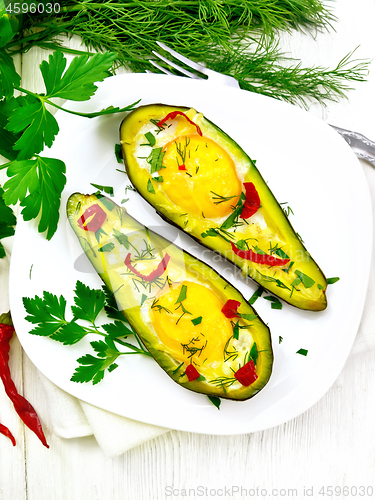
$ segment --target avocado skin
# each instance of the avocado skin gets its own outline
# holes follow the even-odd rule
[[[89,238],[88,232],[78,226],[77,221],[86,208],[93,204],[97,204],[108,213],[108,202],[114,206],[113,210],[121,211],[122,231],[124,235],[140,231],[157,248],[167,248],[171,258],[185,266],[189,277],[189,272],[203,284],[211,284],[211,288],[217,293],[224,302],[231,299],[241,302],[241,311],[245,314],[257,314],[238,290],[233,287],[228,281],[208,265],[141,224],[126,212],[126,210],[104,196],[88,195],[74,193],[69,198],[67,204],[67,217],[86,255],[101,278],[114,295],[119,308],[130,325],[136,331],[145,347],[163,370],[179,385],[192,391],[235,401],[245,401],[256,395],[268,382],[272,373],[273,361],[272,341],[269,329],[259,316],[251,322],[254,326],[251,330],[259,352],[258,364],[258,379],[248,387],[242,386],[238,389],[226,388],[210,384],[206,381],[188,381],[186,376],[181,376],[181,372],[176,372],[177,362],[166,352],[161,347],[154,330],[144,322],[140,310],[140,305],[135,305],[132,297],[127,293],[121,293],[121,286],[124,283],[109,277],[109,271],[103,265],[103,260],[94,257],[95,245],[95,237],[92,237],[89,248],[83,244],[83,238]],[[110,237],[111,231],[104,222],[103,227]],[[100,243],[105,244],[105,238]]]
[[[220,145],[230,148],[248,163],[249,168],[245,181],[254,183],[261,196],[262,206],[267,205],[274,221],[286,240],[299,256],[298,270],[313,278],[315,282],[314,288],[305,289],[302,285],[298,288],[282,288],[277,282],[273,282],[260,274],[254,265],[229,252],[219,237],[214,238],[210,237],[203,238],[201,235],[204,230],[200,229],[199,224],[184,227],[181,221],[181,216],[176,205],[171,202],[166,196],[162,197],[162,187],[154,195],[148,191],[140,175],[140,171],[130,150],[131,136],[138,126],[147,122],[151,118],[159,120],[171,112],[177,110],[185,113],[190,111],[188,107],[174,106],[159,103],[141,106],[131,112],[125,117],[120,126],[120,138],[126,172],[132,184],[137,191],[156,211],[163,220],[183,231],[200,244],[219,254],[226,260],[238,268],[244,277],[248,276],[264,288],[289,304],[300,309],[316,312],[327,308],[327,299],[326,295],[327,283],[325,275],[309,253],[265,181],[253,161],[231,137],[211,121],[193,109],[198,117],[197,121],[204,135],[209,132],[209,137],[215,136]],[[284,275],[281,280],[290,279]]]

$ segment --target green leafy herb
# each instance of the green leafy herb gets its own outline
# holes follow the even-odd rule
[[[327,278],[327,284],[333,284],[340,280],[340,278],[338,277],[334,277],[332,278]]]
[[[295,353],[305,356],[307,356],[308,352],[308,350],[304,349],[300,348],[302,349],[300,349]]]
[[[283,340],[283,337],[281,336],[279,336],[279,344],[281,344]]]
[[[59,14],[34,13],[23,20],[22,32],[6,44],[10,53],[25,52],[35,45],[44,48],[54,49],[61,46],[60,35],[79,35],[88,50],[110,51],[117,54],[117,63],[137,72],[156,71],[150,61],[152,50],[160,50],[155,41],[160,40],[182,54],[215,70],[232,76],[239,80],[241,88],[296,103],[306,104],[312,99],[322,102],[344,97],[352,81],[364,81],[368,71],[368,62],[352,61],[352,54],[348,54],[332,69],[321,67],[306,67],[284,54],[278,46],[277,35],[280,31],[298,30],[315,32],[331,27],[335,18],[327,7],[319,0],[290,0],[280,3],[260,2],[253,0],[231,0],[221,3],[192,0],[188,4],[169,0],[153,2],[142,0],[123,2],[98,2],[94,0],[85,0],[83,9],[80,0],[65,0]],[[160,63],[170,71],[178,74],[170,65]],[[142,36],[133,36],[141,30]],[[76,50],[66,49],[76,54]]]
[[[213,396],[207,396],[208,398],[215,407],[219,410],[220,410],[221,400],[219,397]]]
[[[155,145],[156,141],[155,136],[151,133],[153,132],[147,132],[145,135],[146,140],[147,138],[148,143],[146,144],[141,144],[144,145],[153,147]]]
[[[212,198],[214,202],[214,204],[218,205],[219,204],[230,200],[236,197],[238,195],[230,196],[226,197],[218,194],[212,191],[209,192],[213,194]]]
[[[11,236],[15,233],[14,227],[16,223],[16,218],[11,208],[5,205],[4,201],[2,197],[4,192],[0,185],[0,240],[7,237]],[[5,257],[5,249],[0,241],[0,258]]]
[[[115,156],[118,163],[122,164],[123,162],[122,149],[121,144],[116,143],[115,146]]]
[[[155,194],[155,192],[151,179],[149,179],[147,185],[147,189],[150,193]]]
[[[103,192],[110,195],[111,197],[114,196],[114,190],[112,186],[105,186],[92,183],[89,185],[91,185],[97,189],[98,189]]]
[[[195,326],[199,325],[202,321],[202,316],[200,316],[191,320],[194,325]]]
[[[158,147],[160,148],[156,148],[152,149],[150,154],[147,160],[150,165],[150,172],[151,174],[164,168],[162,164],[164,156],[165,153],[162,151],[162,147]]]
[[[108,243],[99,248],[98,249],[99,252],[111,252],[115,247],[115,245],[111,242],[109,243]]]
[[[272,309],[276,309],[281,310],[282,308],[282,304],[280,300],[276,297],[272,296],[267,296],[263,297],[265,300],[269,300],[271,303],[271,307]]]
[[[163,182],[163,176],[157,176],[153,177],[153,180],[157,182]]]
[[[65,171],[65,165],[61,160],[37,156],[31,160],[18,160],[5,164],[0,168],[7,168],[7,174],[10,179],[5,183],[3,198],[6,205],[15,205],[19,200],[22,208],[21,214],[25,220],[30,220],[36,218],[40,213],[40,220],[38,226],[38,231],[41,232],[47,231],[47,239],[51,239],[57,228],[59,216],[59,210],[61,194],[66,182]]]
[[[187,286],[186,285],[182,285],[178,298],[176,302],[176,304],[181,302],[186,299],[187,290]]]
[[[120,355],[137,354],[150,355],[143,347],[137,335],[133,332],[122,314],[117,307],[114,297],[105,286],[102,290],[92,289],[77,280],[75,291],[74,300],[75,305],[70,307],[74,319],[68,320],[66,316],[66,299],[62,296],[58,297],[45,291],[42,298],[36,296],[32,298],[23,297],[23,302],[27,315],[26,320],[37,326],[29,333],[36,335],[47,336],[66,345],[74,345],[89,334],[97,334],[105,338],[102,340],[90,342],[91,346],[96,353],[96,357],[90,354],[84,355],[77,360],[79,364],[70,380],[81,383],[91,381],[94,385],[103,379],[106,369],[109,373],[118,366],[115,362]],[[108,317],[115,319],[114,323],[104,324],[99,327],[96,323],[97,319],[104,307]],[[136,346],[124,341],[130,334],[136,340]],[[116,344],[126,347],[127,351],[120,351]],[[83,325],[77,321],[89,322],[90,326]]]
[[[133,105],[121,109],[111,106],[101,111],[90,113],[75,112],[61,107],[52,99],[59,98],[77,101],[89,100],[97,89],[95,82],[103,81],[109,75],[109,71],[117,56],[111,52],[96,54],[91,57],[87,54],[74,57],[68,67],[66,59],[61,51],[57,50],[41,63],[40,68],[45,87],[45,93],[35,93],[20,86],[20,78],[15,69],[7,47],[0,50],[0,152],[11,161],[0,167],[1,169],[6,168],[9,179],[5,184],[3,199],[7,206],[19,202],[23,208],[21,213],[25,221],[40,217],[38,228],[39,232],[46,232],[47,240],[52,237],[57,227],[61,193],[66,181],[65,176],[65,164],[60,160],[38,156],[45,146],[51,147],[59,128],[56,120],[46,106],[49,105],[75,115],[89,118],[134,109]],[[13,98],[14,89],[23,94]]]
[[[250,352],[249,354],[251,359],[253,360],[255,366],[257,363],[258,355],[258,351],[256,343],[254,342],[250,350]]]
[[[315,281],[310,277],[298,270],[296,270],[295,273],[298,277],[293,281],[292,286],[298,286],[302,281],[302,283],[305,287],[306,288],[311,288],[315,283]]]
[[[245,196],[242,192],[237,203],[231,215],[221,224],[221,228],[226,230],[238,224],[238,218],[240,217],[243,207],[243,203],[245,200]]]
[[[264,291],[263,287],[261,286],[259,286],[255,292],[253,294],[248,301],[248,302],[250,305],[254,304],[257,299],[261,296]]]

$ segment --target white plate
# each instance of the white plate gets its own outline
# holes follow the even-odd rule
[[[21,297],[41,295],[44,290],[65,296],[71,306],[75,282],[79,279],[90,286],[101,287],[101,280],[91,270],[75,263],[80,247],[66,220],[65,201],[72,192],[93,193],[90,183],[114,186],[116,202],[130,196],[126,206],[130,214],[215,267],[249,299],[257,286],[252,282],[242,280],[231,265],[222,261],[161,220],[152,208],[134,192],[124,190],[129,183],[114,155],[114,144],[119,142],[118,131],[122,116],[117,115],[90,120],[62,113],[57,114],[60,131],[52,148],[43,155],[63,159],[67,166],[67,185],[62,197],[61,215],[58,231],[49,243],[37,231],[35,222],[18,221],[11,264],[10,285],[11,310],[18,336],[27,354],[40,371],[59,387],[84,401],[131,419],[180,430],[211,434],[237,434],[262,430],[284,423],[305,411],[321,398],[338,376],[347,358],[358,328],[366,294],[372,242],[372,219],[369,193],[361,166],[348,146],[330,127],[298,108],[260,95],[225,87],[215,87],[205,82],[161,75],[129,74],[106,79],[90,102],[67,105],[77,110],[93,111],[110,105],[123,106],[142,98],[141,104],[156,102],[194,107],[229,134],[253,158],[279,202],[288,202],[294,212],[291,221],[297,232],[301,234],[309,251],[328,277],[340,276],[340,281],[328,287],[328,309],[323,312],[304,312],[287,305],[281,310],[272,310],[268,301],[259,298],[254,307],[271,328],[275,358],[273,374],[267,386],[254,398],[245,402],[222,401],[220,412],[205,397],[182,388],[175,384],[152,359],[135,356],[119,358],[119,367],[96,386],[70,382],[78,357],[91,351],[88,338],[73,346],[65,346],[49,339],[30,335],[31,325],[26,319]],[[295,353],[301,348],[308,349],[307,358]]]

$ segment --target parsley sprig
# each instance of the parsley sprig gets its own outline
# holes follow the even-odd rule
[[[91,382],[95,385],[102,380],[107,369],[109,373],[118,367],[116,361],[119,356],[131,354],[151,355],[142,345],[138,336],[131,328],[118,308],[114,297],[107,287],[100,289],[92,289],[81,282],[77,281],[75,290],[74,301],[75,305],[71,306],[72,320],[67,319],[66,309],[67,303],[63,296],[59,297],[49,292],[44,292],[43,297],[23,298],[23,303],[27,313],[26,320],[36,325],[30,334],[48,337],[65,345],[73,345],[79,342],[88,334],[99,334],[103,339],[89,342],[97,356],[87,354],[77,359],[79,364],[70,380],[77,382]],[[107,318],[114,320],[114,322],[98,325],[98,317],[104,308]],[[130,336],[134,337],[136,345],[130,343],[125,340]],[[120,351],[117,345],[124,347],[126,351]]]
[[[88,101],[97,90],[96,82],[102,81],[110,75],[110,70],[116,58],[113,52],[100,53],[90,56],[86,54],[74,57],[69,66],[62,52],[58,49],[39,65],[45,87],[45,93],[33,92],[20,86],[21,78],[17,72],[12,59],[4,48],[13,36],[11,30],[8,36],[0,38],[0,154],[9,160],[0,169],[7,169],[8,181],[4,183],[1,199],[7,207],[20,201],[22,217],[27,221],[39,217],[38,232],[46,232],[47,239],[51,239],[57,228],[61,195],[66,182],[66,168],[64,162],[58,159],[39,156],[45,146],[51,147],[59,130],[57,121],[52,113],[47,109],[48,105],[72,114],[89,118],[132,110],[136,103],[122,108],[110,106],[100,111],[89,113],[76,112],[62,107],[54,102],[55,98],[77,101]],[[21,93],[18,97],[14,97],[15,90]]]

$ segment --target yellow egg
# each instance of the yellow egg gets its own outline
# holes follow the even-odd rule
[[[156,332],[165,349],[179,362],[194,362],[197,366],[201,365],[208,368],[216,362],[223,362],[225,344],[233,336],[233,329],[230,321],[221,311],[224,304],[210,289],[194,282],[184,281],[183,283],[168,290],[157,297],[157,301],[151,309],[151,319]],[[183,287],[186,292],[186,298],[181,302],[177,302]],[[201,317],[201,322],[195,325],[192,320]]]
[[[237,175],[234,162],[227,152],[213,140],[194,134],[180,136],[168,143],[163,147],[164,154],[162,174],[163,178],[163,190],[171,201],[193,215],[211,218],[222,217],[231,213],[238,200],[242,190],[242,184]]]

